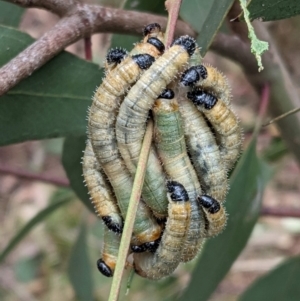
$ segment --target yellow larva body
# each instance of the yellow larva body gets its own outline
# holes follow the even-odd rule
[[[95,93],[89,116],[89,134],[95,154],[110,182],[114,190],[123,218],[126,217],[133,181],[119,153],[115,133],[115,123],[118,107],[129,87],[136,82],[142,72],[142,68],[148,68],[155,59],[149,55],[141,54],[142,55],[128,56],[117,66],[107,74],[102,83]],[[153,217],[150,211],[143,202],[140,202],[134,227],[134,237],[137,244],[157,240],[160,236],[161,229]],[[149,53],[151,48],[157,48],[149,43],[140,43],[139,48],[142,53]]]
[[[164,169],[169,177],[173,180],[181,183],[187,191],[191,204],[191,213],[188,231],[185,240],[181,261],[187,262],[193,259],[198,253],[202,243],[202,234],[205,225],[203,215],[196,200],[198,195],[201,194],[201,188],[195,171],[188,156],[185,143],[183,125],[176,99],[159,98],[155,103],[153,108],[153,112],[155,123],[155,142],[159,156],[162,162]]]
[[[195,169],[200,182],[203,193],[210,195],[221,202],[225,200],[228,187],[227,173],[224,166],[216,140],[204,117],[200,111],[184,96],[179,98],[179,108],[183,121],[186,141],[193,165]]]
[[[212,237],[217,235],[223,231],[226,225],[227,219],[227,215],[225,210],[223,206],[220,202],[213,198],[208,195],[202,195],[200,196],[199,196],[198,200],[204,213],[206,222],[205,231],[205,236],[208,237]]]
[[[104,276],[108,277],[112,277],[114,273],[115,268],[118,256],[119,248],[120,244],[121,236],[114,233],[107,228],[104,229],[103,249],[102,247],[101,258],[97,261],[97,265],[99,270]]]
[[[90,140],[88,140],[84,154],[83,161],[83,173],[89,193],[97,215],[101,217],[109,228],[115,232],[121,233],[123,225],[123,220],[120,214],[120,211],[114,196],[102,170],[99,164],[96,159],[95,155],[92,148]]]
[[[175,186],[177,190],[177,196],[173,197],[171,192],[169,196],[168,219],[166,225],[159,247],[154,254],[150,253],[140,253],[134,254],[134,267],[136,272],[141,276],[153,280],[160,279],[169,275],[174,271],[180,262],[180,256],[182,251],[184,239],[187,229],[190,212],[190,204],[187,193],[183,191],[183,186],[176,182]]]
[[[242,133],[238,118],[226,104],[221,99],[217,99],[214,95],[202,90],[196,89],[188,93],[188,98],[192,100],[196,106],[206,117],[210,122],[214,129],[215,130],[220,147],[221,158],[223,159],[225,167],[228,171],[232,168],[234,164],[237,160],[241,152],[242,142]]]

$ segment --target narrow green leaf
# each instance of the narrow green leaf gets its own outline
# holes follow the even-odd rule
[[[300,14],[300,1],[290,0],[284,0],[286,1],[278,0],[252,0],[247,7],[250,13],[250,20],[252,21],[256,19],[259,19],[263,21],[269,21],[283,19],[292,17]]]
[[[0,24],[9,26],[14,27],[18,27],[22,16],[24,12],[24,8],[22,8],[16,5],[11,4],[6,2],[0,1]]]
[[[69,261],[68,272],[69,278],[77,297],[78,301],[93,301],[93,290],[94,288],[90,261],[88,252],[87,247],[87,234],[86,227],[85,223],[82,223],[79,234],[75,243],[72,249]]]
[[[0,264],[6,257],[17,245],[30,231],[33,228],[41,222],[57,209],[64,205],[68,203],[71,199],[72,198],[68,197],[52,203],[47,207],[41,211],[24,226],[12,239],[2,252],[1,251],[0,258]]]
[[[231,178],[231,187],[225,204],[228,214],[228,222],[225,231],[217,237],[208,240],[193,272],[192,279],[187,289],[180,300],[189,301],[195,300],[195,296],[197,296],[197,301],[206,301],[214,291],[218,284],[226,274],[233,263],[245,246],[260,213],[263,190],[270,175],[268,167],[257,158],[255,150],[256,140],[254,139],[249,146],[241,158]]]
[[[66,52],[62,52],[45,65],[0,98],[0,128],[3,129],[0,133],[0,145],[4,145],[29,140],[59,137],[64,137],[68,135],[85,135],[87,122],[86,120],[87,109],[91,102],[91,97],[96,87],[100,84],[102,77],[102,73],[96,65],[80,59]],[[4,64],[34,41],[27,35],[11,28],[0,26],[0,65]]]
[[[286,261],[278,267],[273,270],[266,275],[260,278],[251,285],[244,293],[239,299],[239,301],[269,300],[276,301],[296,301],[300,300],[300,288],[299,284],[300,274],[300,256],[291,258]]]
[[[78,137],[69,137],[65,139],[64,148],[63,146],[62,163],[67,175],[70,181],[70,185],[75,192],[79,198],[87,207],[91,212],[95,213],[93,206],[89,198],[88,190],[83,181],[84,181],[82,169],[82,165],[81,163],[83,155],[83,151],[85,150],[85,146],[86,136],[80,136]]]
[[[264,69],[262,65],[261,59],[261,55],[267,50],[268,50],[268,43],[264,41],[259,40],[256,36],[254,30],[254,29],[249,18],[249,12],[247,9],[247,0],[240,0],[240,4],[244,14],[245,21],[247,25],[248,29],[248,35],[250,39],[251,43],[251,51],[255,56],[258,63],[258,67],[259,67],[258,71],[260,72]]]
[[[215,35],[218,31],[222,24],[231,6],[232,6],[233,0],[222,0],[224,1],[216,0],[211,1],[203,0],[184,0],[180,12],[180,17],[188,23],[192,25],[192,26],[198,33],[197,43],[201,49],[201,55],[204,56],[208,49]]]

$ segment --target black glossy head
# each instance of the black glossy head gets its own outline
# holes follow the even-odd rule
[[[157,38],[155,37],[151,37],[147,40],[147,44],[148,43],[152,45],[161,53],[163,53],[165,49],[165,48],[164,44]]]
[[[197,106],[201,106],[208,110],[212,109],[214,107],[218,100],[215,96],[205,91],[201,90],[194,90],[192,91],[187,93],[187,98],[193,101],[193,103]]]
[[[200,205],[209,210],[207,211],[212,214],[217,213],[220,209],[220,205],[218,201],[211,197],[207,195],[202,195],[198,197],[198,202],[199,200]]]
[[[182,36],[177,39],[173,42],[172,46],[175,45],[179,45],[183,47],[191,57],[192,53],[193,54],[196,48],[196,44],[195,40],[191,37],[186,35],[187,36]]]
[[[118,64],[126,57],[127,53],[128,52],[124,49],[116,48],[117,49],[112,49],[107,53],[106,60],[108,64],[112,64],[114,63]]]
[[[150,24],[145,27],[143,32],[144,36],[146,36],[154,32],[160,32],[161,30],[161,26],[157,23],[152,23]]]
[[[147,242],[141,245],[133,245],[131,246],[131,250],[135,253],[149,252],[154,253],[157,249],[161,240],[161,238],[160,238],[156,240],[151,242]]]
[[[105,276],[107,277],[111,277],[113,276],[113,272],[112,271],[101,258],[97,261],[97,267],[100,272]]]
[[[174,91],[170,89],[164,89],[160,95],[159,94],[158,100],[159,98],[168,99],[173,99],[174,97]]]
[[[109,216],[103,216],[102,219],[105,224],[108,228],[108,229],[113,231],[114,233],[121,234],[123,230],[123,224],[119,224],[114,222],[112,218]]]
[[[189,198],[187,192],[182,184],[179,183],[175,181],[168,181],[167,184],[167,189],[173,202],[189,201]]]
[[[202,65],[197,65],[199,66],[193,66],[188,69],[182,74],[180,82],[185,86],[192,86],[197,83],[200,79],[206,79],[207,77],[207,71],[206,67]]]
[[[132,59],[136,62],[140,69],[144,70],[149,68],[155,60],[154,57],[148,54],[139,54],[132,56]]]

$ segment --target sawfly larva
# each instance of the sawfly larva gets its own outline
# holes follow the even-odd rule
[[[123,218],[126,217],[133,181],[119,153],[115,133],[115,121],[119,104],[130,86],[136,82],[143,70],[149,68],[157,56],[161,54],[163,44],[158,38],[152,37],[147,40],[147,43],[138,43],[132,52],[139,53],[127,57],[111,71],[107,75],[93,97],[93,102],[89,114],[89,134],[94,152],[97,158],[109,180],[114,190]],[[140,201],[134,227],[134,240],[136,244],[140,244],[157,240],[160,236],[161,229],[144,203]]]
[[[104,235],[102,253],[102,257],[97,261],[97,265],[98,269],[104,276],[108,277],[112,277],[114,273],[120,245],[121,236],[116,234],[108,229],[109,228],[105,228],[104,231]]]
[[[183,121],[186,141],[188,150],[191,157],[191,160],[201,184],[202,193],[210,195],[216,199],[224,202],[228,187],[227,174],[222,159],[220,155],[220,151],[214,136],[206,122],[205,118],[199,110],[185,96],[179,96],[179,108]]]
[[[231,90],[226,77],[219,71],[215,68],[209,65],[195,65],[186,70],[181,77],[181,82],[184,86],[188,86],[199,87],[206,91],[211,92],[218,98],[223,100],[229,106],[231,99]]]
[[[221,157],[224,161],[225,169],[230,170],[237,160],[241,152],[242,142],[242,134],[241,129],[238,118],[224,102],[216,97],[210,93],[202,90],[203,89],[196,89],[192,91],[187,93],[187,97],[193,101],[193,102],[200,111],[203,112],[213,127],[216,133],[218,141],[220,144],[220,149]]]
[[[178,104],[176,99],[174,99],[174,94],[172,90],[166,89],[155,102],[153,109],[153,113],[155,124],[155,144],[164,169],[169,177],[173,180],[181,183],[185,188],[189,197],[191,205],[191,209],[190,222],[186,236],[181,260],[185,262],[193,259],[197,254],[201,246],[202,242],[201,232],[204,228],[204,218],[202,213],[196,200],[199,194],[201,194],[201,188],[195,171],[188,156],[185,142],[183,125],[179,110]]]
[[[222,232],[226,226],[227,218],[226,212],[222,204],[220,203],[215,199],[210,196],[206,195],[202,195],[198,197],[198,201],[201,206],[203,211],[205,215],[206,223],[205,229],[206,237],[210,237],[215,236]]]
[[[110,186],[106,180],[105,176],[98,162],[97,161],[91,145],[90,140],[87,140],[87,143],[83,158],[83,173],[88,190],[97,215],[101,217],[107,227],[111,230],[117,233],[121,233],[123,228],[123,220],[120,215],[120,211]]]
[[[154,280],[156,279],[160,279],[169,275],[176,269],[180,262],[180,256],[182,251],[184,239],[187,230],[190,212],[190,204],[187,192],[180,183],[173,181],[168,181],[167,186],[169,203],[168,210],[168,218],[164,232],[162,236],[161,241],[155,253],[134,253],[134,268],[137,274],[143,277]]]
[[[106,72],[108,72],[114,69],[117,65],[121,63],[122,59],[123,61],[128,54],[129,53],[125,50],[120,48],[114,48],[116,49],[111,49],[107,54],[106,56],[105,67]]]

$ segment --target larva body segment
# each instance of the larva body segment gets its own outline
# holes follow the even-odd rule
[[[103,247],[102,252],[102,257],[97,261],[97,265],[98,269],[104,276],[108,277],[112,277],[114,273],[115,268],[120,244],[121,236],[114,233],[107,228],[105,228],[104,231]]]
[[[201,246],[202,238],[202,233],[204,230],[204,218],[202,212],[199,207],[197,200],[198,195],[201,194],[201,188],[195,171],[188,156],[185,143],[183,126],[177,101],[173,97],[170,99],[163,98],[165,93],[162,93],[162,97],[156,100],[153,108],[153,112],[155,123],[155,144],[164,169],[169,177],[173,180],[181,183],[185,188],[188,194],[191,204],[191,211],[190,222],[185,241],[181,260],[185,262],[193,259],[197,254]]]
[[[220,142],[220,147],[221,157],[224,161],[225,167],[228,171],[232,168],[234,164],[237,160],[241,152],[242,142],[242,134],[241,129],[238,118],[226,104],[222,100],[217,98],[213,95],[200,89],[196,89],[191,92],[188,92],[187,97],[192,100],[198,109],[205,115],[212,125],[216,133],[219,144]]]
[[[231,90],[226,77],[219,71],[216,68],[209,65],[202,65],[196,65],[191,67],[185,71],[181,78],[181,83],[185,86],[189,86],[198,87],[206,91],[213,93],[217,98],[222,99],[229,106],[232,98],[231,94]]]
[[[108,73],[94,95],[89,117],[89,134],[94,152],[110,182],[114,190],[123,218],[127,217],[126,216],[133,184],[132,179],[119,153],[115,133],[115,123],[118,107],[128,89],[136,82],[143,70],[149,68],[155,58],[147,53],[151,52],[157,56],[161,51],[154,45],[150,43],[138,43],[140,53],[136,55],[137,49],[133,50],[135,55],[126,57],[121,63]],[[140,202],[138,209],[133,232],[136,243],[140,244],[157,240],[160,236],[161,229],[153,217],[150,211],[143,202]]]
[[[203,193],[210,195],[221,202],[224,201],[227,192],[228,186],[227,174],[220,153],[217,143],[214,136],[206,122],[205,118],[202,114],[184,95],[179,98],[179,109],[183,120],[185,137],[191,160],[195,169],[200,182]]]
[[[92,148],[90,140],[87,140],[87,143],[83,158],[83,173],[89,193],[91,197],[97,215],[101,217],[108,228],[113,231],[117,233],[121,233],[123,228],[123,220],[120,214],[120,211],[110,186],[107,182],[104,174],[99,164],[96,159],[95,155]]]
[[[212,237],[217,235],[223,231],[226,225],[227,219],[226,211],[225,210],[222,204],[220,203],[215,199],[210,196],[206,195],[201,195],[198,199],[199,203],[203,209],[206,221],[206,237]]]
[[[119,149],[126,164],[131,173],[135,173],[138,158],[140,153],[142,140],[145,132],[145,127],[149,111],[157,97],[165,87],[169,83],[173,80],[178,73],[183,69],[187,62],[190,54],[194,51],[195,45],[194,40],[186,36],[175,41],[173,46],[154,62],[150,69],[146,71],[128,93],[123,102],[120,108],[116,124],[116,132]],[[143,189],[143,197],[147,203],[153,209],[155,216],[162,217],[166,215],[167,201],[165,197],[166,193],[164,186],[165,179],[159,162],[153,148],[151,148],[146,170],[145,181]]]
[[[134,266],[136,273],[143,277],[154,280],[160,279],[169,275],[176,269],[180,261],[180,256],[182,251],[184,239],[187,229],[190,211],[190,204],[187,192],[181,184],[174,181],[169,181],[167,185],[168,189],[168,197],[169,201],[168,212],[168,218],[165,229],[160,244],[155,253],[134,253]]]

